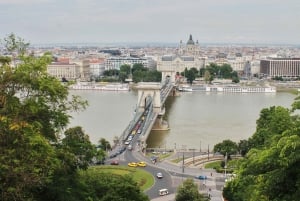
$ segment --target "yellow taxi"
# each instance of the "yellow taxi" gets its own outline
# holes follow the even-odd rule
[[[136,164],[140,167],[146,167],[146,163],[144,162],[139,162]]]
[[[139,165],[135,162],[131,162],[127,164],[129,165],[127,166],[132,167],[137,167]]]

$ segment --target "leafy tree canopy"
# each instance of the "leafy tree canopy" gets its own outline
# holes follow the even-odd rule
[[[186,179],[178,188],[176,194],[175,200],[178,201],[208,201],[209,199],[210,198],[203,196],[205,195],[200,194],[198,190],[198,186],[196,185],[192,179]]]

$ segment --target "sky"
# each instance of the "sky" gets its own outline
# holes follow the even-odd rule
[[[200,45],[207,43],[237,43],[260,44],[287,44],[300,45],[300,0],[294,0],[0,0],[0,39],[5,38],[8,34],[13,33],[31,44],[76,43],[177,43],[181,40],[186,43],[191,33],[194,40],[198,40]]]

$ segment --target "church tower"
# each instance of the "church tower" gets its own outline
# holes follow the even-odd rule
[[[182,40],[180,43],[179,50],[180,48],[179,53],[184,56],[199,56],[200,52],[200,48],[199,46],[198,39],[196,43],[194,41],[191,34],[190,35],[185,47],[182,44]]]

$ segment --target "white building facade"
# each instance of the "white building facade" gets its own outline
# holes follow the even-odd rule
[[[50,64],[49,64],[47,68],[47,71],[50,75],[55,77],[61,80],[64,78],[68,80],[75,80],[79,78],[81,73],[80,72],[80,66],[74,63],[72,64],[68,63],[64,63],[54,62]]]

